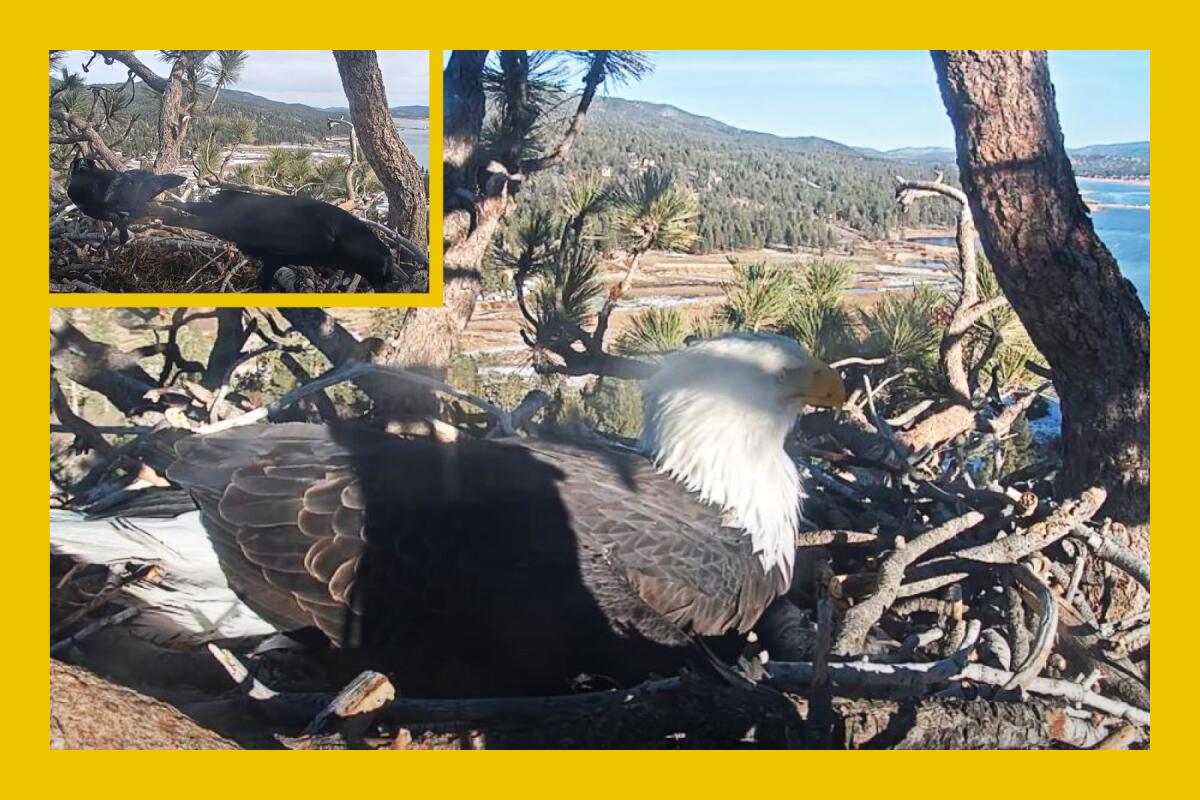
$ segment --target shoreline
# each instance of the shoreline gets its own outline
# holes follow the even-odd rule
[[[1150,178],[1127,178],[1105,177],[1096,177],[1081,175],[1076,175],[1077,180],[1085,180],[1098,182],[1113,183],[1150,187]]]
[[[1150,206],[1147,204],[1126,204],[1104,203],[1095,203],[1089,202],[1085,197],[1085,202],[1091,210],[1108,210],[1112,209],[1135,210],[1150,212]]]

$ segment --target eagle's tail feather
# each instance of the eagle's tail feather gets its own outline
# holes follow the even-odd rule
[[[733,666],[725,662],[701,637],[693,636],[691,640],[693,646],[688,661],[699,673],[723,685],[746,688],[754,686],[756,681],[738,666]]]
[[[243,604],[230,589],[196,512],[169,519],[90,519],[74,511],[52,510],[50,520],[50,552],[70,556],[86,564],[123,565],[130,563],[157,564],[163,569],[157,582],[136,581],[123,588],[122,599],[142,609],[130,624],[137,634],[152,641],[197,644],[209,641],[273,634],[276,630]]]

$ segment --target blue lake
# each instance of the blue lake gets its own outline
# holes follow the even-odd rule
[[[429,168],[430,141],[428,128],[404,127],[398,127],[397,131],[401,139],[422,167]]]
[[[1092,211],[1093,223],[1098,234],[1117,260],[1122,272],[1134,285],[1143,304],[1150,309],[1150,187],[1146,185],[1086,179],[1078,179],[1078,187],[1087,200],[1106,205]],[[951,247],[956,246],[954,237],[924,237],[911,239],[916,242]]]
[[[1078,183],[1081,191],[1089,201],[1121,207],[1106,207],[1093,210],[1093,221],[1098,234],[1116,258],[1123,274],[1133,283],[1144,305],[1150,309],[1150,187],[1136,184],[1079,179]]]

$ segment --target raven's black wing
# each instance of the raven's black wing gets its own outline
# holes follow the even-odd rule
[[[144,214],[146,204],[163,191],[180,185],[186,181],[183,176],[168,174],[161,175],[145,170],[129,170],[115,175],[106,188],[103,201],[108,208],[134,216]]]
[[[67,188],[68,196],[84,214],[100,219],[106,219],[105,198],[117,173],[100,170],[89,170],[89,171],[71,174]]]
[[[227,190],[219,193],[210,201],[169,204],[194,216],[193,220],[181,219],[177,224],[195,228],[235,243],[243,252],[254,257],[277,259],[284,263],[305,264],[315,260],[327,260],[336,249],[337,227],[327,215],[322,213],[314,201],[305,202],[297,198],[271,197]]]

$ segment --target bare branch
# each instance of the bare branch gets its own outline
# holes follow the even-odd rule
[[[106,459],[111,459],[115,450],[97,428],[74,412],[62,391],[57,380],[51,375],[50,384],[50,402],[55,415],[65,428],[75,434],[74,449],[80,453],[89,449],[94,450]]]
[[[1150,590],[1150,564],[1130,549],[1111,538],[1080,525],[1071,532],[1072,536],[1085,542],[1090,550],[1099,558],[1125,571],[1148,591]]]
[[[515,435],[510,414],[492,403],[454,388],[438,380],[400,368],[360,362],[352,362],[331,370],[307,385],[297,388],[265,406],[260,407],[240,416],[209,424],[198,429],[198,433],[205,434],[264,421],[272,414],[311,394],[342,382],[350,381],[364,375],[375,374],[416,383],[472,404],[486,411],[496,419],[500,429],[505,435]]]
[[[132,74],[141,80],[150,88],[156,92],[161,93],[167,89],[168,80],[156,73],[136,56],[136,52],[129,50],[97,50],[93,52],[101,56],[107,64],[111,65],[114,61],[118,61],[126,66]]]
[[[907,568],[928,551],[946,542],[983,521],[984,516],[977,512],[970,512],[922,534],[909,543],[898,541],[896,548],[881,565],[875,591],[870,597],[847,611],[835,641],[834,652],[843,655],[854,655],[860,652],[871,627],[877,622],[896,599]]]

